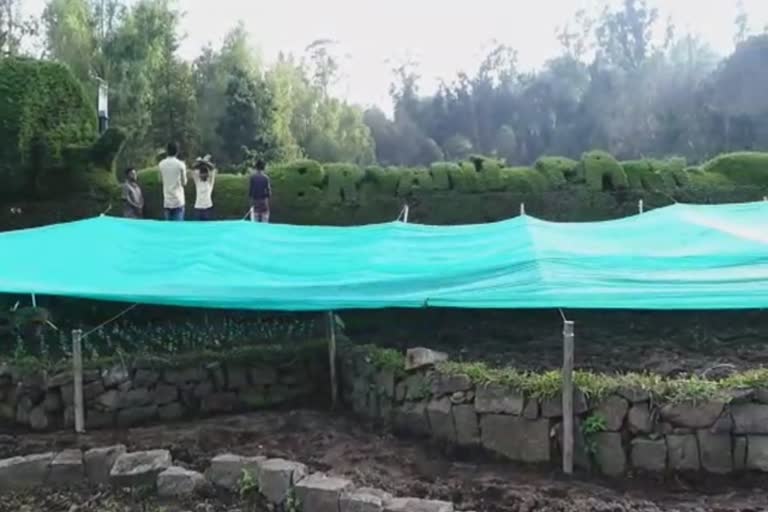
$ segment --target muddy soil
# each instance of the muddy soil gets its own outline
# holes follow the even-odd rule
[[[131,450],[167,448],[181,465],[203,471],[212,456],[229,451],[245,455],[257,454],[294,459],[308,464],[311,469],[348,477],[360,485],[379,487],[400,496],[412,496],[455,501],[458,509],[491,512],[557,511],[562,512],[654,512],[658,511],[705,512],[752,512],[768,510],[768,479],[758,477],[708,480],[675,478],[669,481],[630,480],[619,483],[600,482],[585,476],[567,479],[548,470],[495,462],[481,454],[448,454],[436,446],[421,441],[399,439],[384,431],[376,430],[353,419],[310,410],[257,413],[121,431],[94,432],[77,438],[71,432],[0,438],[0,458],[78,445],[85,448],[119,442],[125,443]],[[119,512],[138,510],[154,512],[155,502],[147,501],[147,508],[118,508],[127,501],[123,497],[107,494],[102,497],[117,508],[93,508],[93,494],[83,491],[69,495],[70,505],[84,506],[76,511],[84,512],[102,510]],[[207,512],[260,510],[246,508],[230,499],[213,497],[207,502],[211,509],[185,508],[179,503],[165,510],[199,510]],[[27,508],[0,509],[57,512],[69,508],[57,508],[46,502],[47,496],[28,496],[16,497],[27,502]]]

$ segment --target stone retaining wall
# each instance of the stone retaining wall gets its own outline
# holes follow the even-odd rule
[[[209,362],[192,364],[176,368],[162,368],[152,361],[137,361],[84,371],[85,420],[87,429],[132,427],[156,421],[168,421],[188,417],[208,416],[220,413],[239,412],[273,406],[326,393],[327,371],[320,363],[317,368],[305,361],[288,362],[284,365]],[[28,430],[41,431],[72,427],[74,423],[72,372],[52,373],[44,371],[23,371],[0,363],[0,430]]]
[[[256,456],[245,457],[233,454],[223,454],[213,458],[205,474],[173,464],[171,453],[164,449],[129,453],[123,445],[90,449],[84,453],[78,449],[68,449],[58,453],[52,452],[0,460],[0,493],[30,489],[66,487],[88,483],[95,486],[108,484],[120,488],[133,488],[152,489],[162,497],[170,499],[193,496],[213,487],[245,496],[257,492],[270,504],[270,509],[288,512],[454,512],[454,506],[451,502],[404,497],[397,498],[379,489],[358,487],[348,479],[316,472],[312,473],[306,465],[300,462]]]
[[[598,471],[609,476],[619,476],[632,472],[703,472],[723,474],[750,470],[768,472],[768,389],[741,390],[733,392],[728,400],[693,403],[658,404],[646,391],[628,389],[592,401],[577,391],[574,398],[575,412],[579,415],[576,424],[575,464],[582,469]],[[479,448],[513,461],[559,465],[562,413],[560,396],[537,399],[497,384],[477,385],[468,375],[442,373],[429,364],[408,372],[390,368],[378,368],[366,350],[355,350],[344,356],[341,366],[342,395],[346,403],[358,414],[390,425],[399,432],[431,437],[443,442],[469,448]]]

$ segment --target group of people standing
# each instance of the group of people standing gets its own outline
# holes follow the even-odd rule
[[[196,196],[194,207],[194,219],[203,221],[212,220],[214,216],[213,193],[217,171],[209,155],[196,160],[189,172],[183,160],[178,158],[179,150],[177,144],[171,142],[167,147],[165,158],[158,165],[162,182],[165,219],[171,221],[184,221],[186,202],[185,187],[190,177],[195,184]],[[249,178],[249,218],[255,222],[269,222],[270,213],[271,183],[265,172],[265,163],[261,160],[257,160]],[[126,170],[125,180],[122,187],[122,197],[124,205],[124,216],[130,218],[143,218],[144,202],[143,193],[138,182],[137,172],[133,167]]]

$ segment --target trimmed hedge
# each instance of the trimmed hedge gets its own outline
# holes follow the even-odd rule
[[[81,85],[67,67],[57,63],[17,58],[0,59],[0,155],[0,177],[3,181],[2,197],[36,196],[40,192],[41,182],[55,177],[65,169],[66,147],[72,145],[89,145],[96,137],[96,114],[93,104],[87,97]]]

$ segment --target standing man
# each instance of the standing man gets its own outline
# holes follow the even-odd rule
[[[255,165],[255,171],[252,172],[249,185],[249,196],[251,207],[250,211],[251,221],[269,223],[270,209],[269,201],[271,197],[271,186],[269,178],[265,173],[265,164],[263,160],[259,159]]]
[[[161,175],[163,185],[163,189],[165,216],[166,220],[175,221],[183,221],[185,210],[185,193],[184,188],[187,183],[187,174],[186,165],[182,161],[178,159],[178,148],[177,143],[168,143],[166,156],[159,164],[159,168]]]
[[[213,206],[212,195],[216,174],[216,170],[214,165],[210,159],[210,155],[206,155],[205,157],[196,159],[192,172],[192,177],[195,184],[196,192],[196,198],[194,207],[196,220],[205,221],[213,220]]]
[[[143,213],[144,201],[142,191],[137,181],[137,173],[136,169],[131,167],[126,169],[125,174],[125,179],[122,185],[122,197],[124,206],[123,210],[125,218],[131,218],[138,219],[143,218]]]

